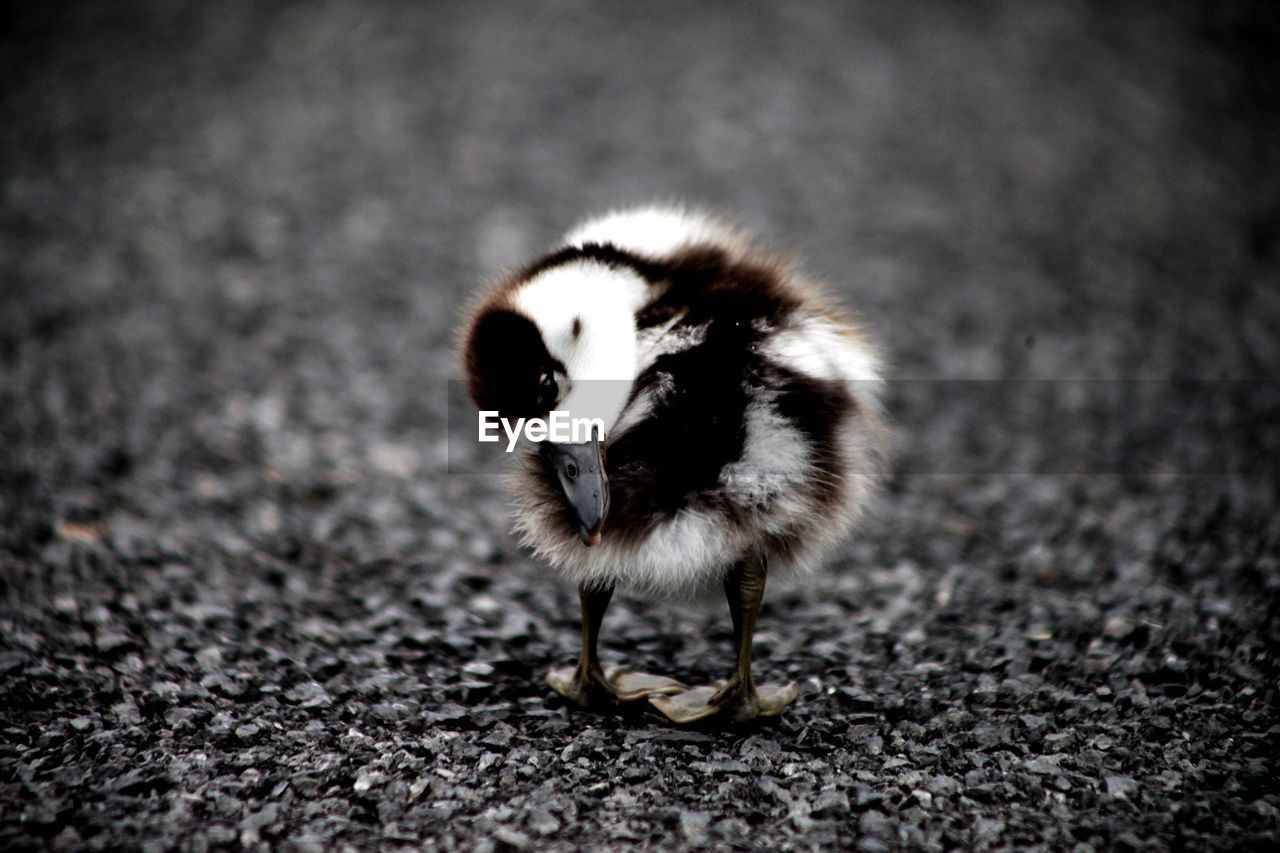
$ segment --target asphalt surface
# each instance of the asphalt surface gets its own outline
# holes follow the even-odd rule
[[[0,849],[671,848],[763,849],[862,848],[1234,849],[1280,843],[1280,522],[1277,511],[1280,336],[1280,58],[1275,10],[1254,4],[645,4],[155,3],[9,6],[0,65]],[[573,659],[578,634],[575,593],[514,547],[498,482],[451,458],[445,427],[457,318],[471,287],[541,248],[585,213],[652,198],[684,198],[740,218],[833,285],[889,353],[899,464],[874,516],[823,578],[769,594],[756,643],[760,676],[801,681],[801,702],[778,721],[739,730],[679,730],[649,712],[614,719],[570,710],[541,684],[546,668]],[[605,622],[606,659],[699,681],[730,665],[728,616],[622,597]]]

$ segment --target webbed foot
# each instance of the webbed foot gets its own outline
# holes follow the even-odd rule
[[[647,697],[673,695],[685,692],[688,687],[668,677],[635,672],[624,666],[611,667],[607,672],[598,667],[584,671],[581,667],[565,667],[554,668],[547,673],[546,682],[556,693],[582,707],[594,709],[609,709],[620,703],[633,702]]]
[[[727,682],[718,682],[714,685],[697,687],[677,694],[654,695],[649,697],[650,703],[672,721],[681,724],[690,724],[718,716],[735,723],[747,722],[758,717],[777,716],[798,697],[799,687],[795,682],[783,685],[769,685],[751,686],[736,676]]]

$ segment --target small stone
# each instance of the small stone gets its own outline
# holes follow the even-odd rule
[[[812,807],[812,813],[817,816],[838,816],[850,813],[850,804],[848,796],[843,790],[828,790],[819,794]]]
[[[377,703],[370,708],[370,714],[377,719],[386,723],[393,723],[406,718],[409,716],[409,708],[405,705],[401,703]]]
[[[387,778],[385,774],[380,772],[371,772],[360,775],[354,783],[353,788],[356,794],[361,795],[367,794],[372,789],[380,786],[385,783]]]
[[[935,796],[955,794],[960,791],[962,787],[960,782],[954,778],[946,775],[935,775],[928,780],[928,788]]]
[[[531,817],[529,823],[529,828],[539,835],[545,836],[553,834],[561,829],[562,823],[548,810],[544,808],[536,811]]]
[[[1106,619],[1103,630],[1103,635],[1112,639],[1122,639],[1127,636],[1134,630],[1135,624],[1132,620],[1119,616],[1111,616]]]
[[[165,724],[175,727],[186,724],[195,719],[201,713],[192,708],[169,708],[164,713],[164,718]]]
[[[983,845],[991,846],[996,844],[1005,831],[1006,827],[1005,821],[998,819],[979,817],[974,824],[974,835]]]
[[[708,829],[712,817],[710,812],[702,811],[681,812],[680,819],[681,830],[688,842],[693,845],[698,845],[706,843]]]
[[[97,635],[94,644],[98,651],[108,656],[119,654],[137,647],[134,641],[126,634],[119,632],[108,632]]]
[[[492,675],[494,671],[494,667],[490,664],[482,661],[472,661],[462,666],[462,671],[478,678],[483,678]]]
[[[140,723],[142,719],[141,714],[136,703],[130,698],[126,698],[125,700],[112,706],[112,712],[121,723],[128,725],[135,725]]]
[[[493,835],[493,839],[499,843],[515,850],[525,850],[530,848],[531,842],[529,838],[523,834],[515,830],[504,827],[494,831]]]
[[[315,682],[303,682],[289,689],[283,694],[286,701],[299,705],[304,708],[326,708],[332,705],[333,699],[323,686]]]
[[[198,665],[203,669],[207,671],[213,671],[221,669],[223,662],[223,655],[221,651],[217,646],[211,645],[202,648],[195,653],[195,658]]]
[[[84,848],[82,836],[75,827],[68,826],[58,833],[51,841],[51,848],[56,851],[68,851],[79,850]]]
[[[1032,773],[1038,775],[1057,775],[1063,772],[1059,765],[1062,756],[1040,756],[1025,763],[1027,770]]]
[[[308,833],[304,833],[288,838],[287,849],[300,853],[324,853],[332,848],[332,842],[319,835]]]
[[[859,820],[859,825],[862,832],[872,836],[888,836],[891,831],[891,825],[887,816],[880,811],[872,809],[865,812]]]
[[[1111,796],[1126,799],[1137,790],[1137,783],[1133,778],[1125,776],[1105,776],[1104,781],[1107,794]]]
[[[480,740],[480,744],[506,750],[511,744],[516,731],[510,726],[503,723],[495,726],[485,737]],[[562,759],[568,761],[577,751],[576,744],[569,744],[561,754]],[[569,759],[564,757],[566,753],[570,753]]]

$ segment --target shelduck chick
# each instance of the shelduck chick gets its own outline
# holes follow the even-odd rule
[[[582,613],[582,650],[577,666],[553,669],[546,679],[555,692],[587,708],[645,698],[679,724],[720,716],[737,722],[779,713],[797,697],[797,685],[755,685],[751,665],[752,638],[768,572],[797,573],[813,569],[848,535],[871,498],[885,467],[886,434],[879,397],[880,371],[874,350],[847,316],[776,257],[757,251],[743,233],[712,218],[678,209],[640,208],[590,220],[569,234],[563,244],[498,285],[477,305],[465,333],[462,359],[476,406],[514,420],[566,409],[571,416],[596,417],[605,430],[587,442],[528,445],[512,480],[517,532],[532,551],[578,584]],[[728,599],[736,640],[736,667],[728,681],[691,689],[670,678],[601,667],[596,647],[604,613],[618,585],[658,597],[694,600],[722,587]]]

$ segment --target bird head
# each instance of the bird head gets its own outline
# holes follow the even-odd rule
[[[585,442],[546,441],[538,445],[539,457],[556,478],[577,522],[580,539],[588,546],[599,543],[610,504],[605,464],[606,435],[625,407],[636,372],[635,307],[642,303],[646,282],[633,272],[594,260],[561,253],[567,260],[548,265],[547,258],[498,288],[474,310],[463,341],[463,358],[471,396],[481,410],[495,411],[513,423],[517,418],[546,418],[551,411],[565,411],[569,419],[595,421],[599,426]]]

